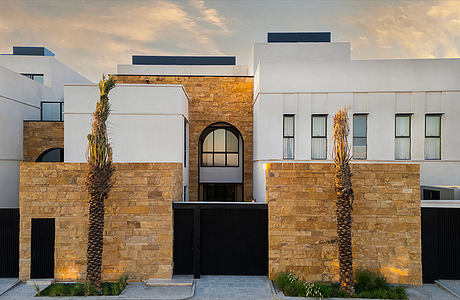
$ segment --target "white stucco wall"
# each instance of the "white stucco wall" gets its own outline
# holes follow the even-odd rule
[[[70,83],[78,83],[85,84],[90,83],[90,81],[58,60],[55,56],[38,56],[16,55],[0,55],[0,66],[3,66],[17,73],[40,74],[44,74],[44,83],[45,87],[43,93],[42,100],[51,101],[63,101],[63,85]]]
[[[109,136],[113,150],[113,162],[177,162],[184,163],[184,116],[188,121],[188,99],[182,85],[159,85],[119,84],[110,92],[111,114],[108,121]],[[94,85],[66,85],[64,89],[65,94],[64,131],[64,157],[66,162],[86,162],[87,135],[91,130],[92,113],[99,95],[98,87]],[[184,172],[184,183],[188,183],[188,162]]]
[[[220,76],[248,76],[248,66],[235,65],[225,66],[215,65],[217,66],[207,65],[200,65],[196,66],[190,65],[131,65],[119,64],[117,67],[117,73],[121,75],[197,75]]]
[[[18,207],[19,191],[19,164],[23,157],[23,120],[31,120],[39,118],[40,106],[40,100],[42,96],[42,85],[10,70],[0,66],[0,192],[0,208],[5,208]]]
[[[276,55],[270,53],[267,60],[259,59],[254,81],[255,100],[254,105],[254,193],[257,201],[265,200],[264,178],[261,166],[264,162],[283,161],[282,114],[295,114],[295,162],[311,162],[311,114],[328,114],[327,131],[327,162],[331,162],[330,142],[332,131],[333,116],[340,107],[348,106],[350,121],[354,113],[368,113],[367,160],[358,162],[395,162],[394,157],[395,113],[411,113],[411,160],[402,162],[421,163],[421,185],[460,185],[460,150],[460,141],[457,137],[460,127],[460,59],[347,61],[343,59],[346,55],[339,55],[339,59],[327,59],[333,51],[325,51],[324,61],[314,55],[312,60],[288,57],[283,61],[279,55],[279,61],[275,61]],[[424,161],[425,113],[443,113],[441,124],[441,161]],[[268,48],[276,52],[279,46],[271,44],[265,44],[262,55],[254,54],[254,57],[267,57]],[[300,44],[284,45],[283,49],[290,46],[292,54],[304,49]],[[318,49],[324,50],[325,45],[320,45]],[[350,142],[353,134],[351,125]]]

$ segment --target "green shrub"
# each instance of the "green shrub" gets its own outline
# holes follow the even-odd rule
[[[284,290],[288,283],[287,273],[283,272],[279,274],[276,279],[275,282],[276,287],[280,290]]]
[[[321,293],[324,298],[329,298],[333,296],[333,287],[332,285],[324,284],[316,284],[319,289]]]

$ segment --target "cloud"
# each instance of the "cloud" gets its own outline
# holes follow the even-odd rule
[[[460,57],[460,1],[438,1],[434,2],[418,1],[411,2],[401,2],[396,4],[393,2],[381,4],[372,9],[362,10],[351,17],[346,18],[347,22],[355,25],[357,30],[348,36],[355,50],[354,56],[362,58],[427,58]]]
[[[221,17],[219,13],[216,9],[208,8],[206,7],[203,0],[190,0],[191,5],[200,11],[200,14],[205,18],[203,19],[221,29],[224,33],[229,33],[230,31],[227,27],[225,23],[225,19],[222,15]]]
[[[179,55],[196,54],[222,55],[222,52],[213,40],[214,36],[218,35],[222,32],[229,32],[223,19],[216,10],[208,8],[198,0],[200,18],[180,3],[174,3],[165,1],[145,2],[109,2],[103,1],[99,2],[41,1],[38,8],[32,7],[31,2],[6,1],[2,3],[0,14],[0,52],[9,53],[13,45],[47,46],[62,61],[92,80],[98,80],[102,73],[115,73],[117,63],[129,63],[132,54],[153,54],[158,55],[175,54]]]

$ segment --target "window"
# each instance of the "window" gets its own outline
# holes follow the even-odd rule
[[[188,186],[186,185],[184,186],[183,197],[183,201],[188,201]]]
[[[64,160],[64,149],[62,148],[51,148],[41,153],[36,160],[36,162],[63,162]]]
[[[423,189],[423,200],[440,200],[440,191],[433,190],[427,189]]]
[[[42,74],[20,74],[28,78],[38,82],[42,84],[44,84],[44,75]]]
[[[294,115],[284,115],[283,118],[283,158],[286,159],[294,159]]]
[[[411,160],[411,115],[396,115],[395,120],[395,160]]]
[[[425,160],[441,160],[441,114],[430,114],[425,116]]]
[[[311,159],[326,159],[327,157],[326,152],[327,154],[327,115],[312,115],[312,140]]]
[[[187,166],[187,121],[184,117],[184,168],[188,167]]]
[[[367,159],[367,114],[355,114],[353,117],[353,159]]]
[[[44,101],[42,102],[41,103],[41,120],[44,121],[63,121],[63,112],[64,106],[63,108],[64,103],[62,102],[54,102]]]
[[[239,167],[239,140],[238,135],[228,128],[221,128],[217,127],[215,128],[211,128],[211,130],[202,141],[201,167]]]

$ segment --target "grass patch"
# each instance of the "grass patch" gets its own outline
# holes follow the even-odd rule
[[[303,281],[293,274],[284,272],[279,274],[275,281],[275,286],[287,296],[296,297],[309,297],[328,298],[332,297],[353,298],[368,298],[391,299],[407,299],[404,287],[400,286],[395,287],[389,285],[383,275],[371,272],[367,270],[358,270],[355,275],[355,294],[350,295],[345,291],[340,288],[339,283],[327,284],[307,282]]]
[[[47,296],[51,297],[62,296],[115,296],[120,294],[124,289],[127,285],[127,276],[122,276],[118,281],[114,282],[105,282],[101,283],[101,291],[102,292],[98,293],[95,287],[91,284],[86,282],[84,283],[54,283],[49,286],[42,291],[37,292],[36,296]]]

